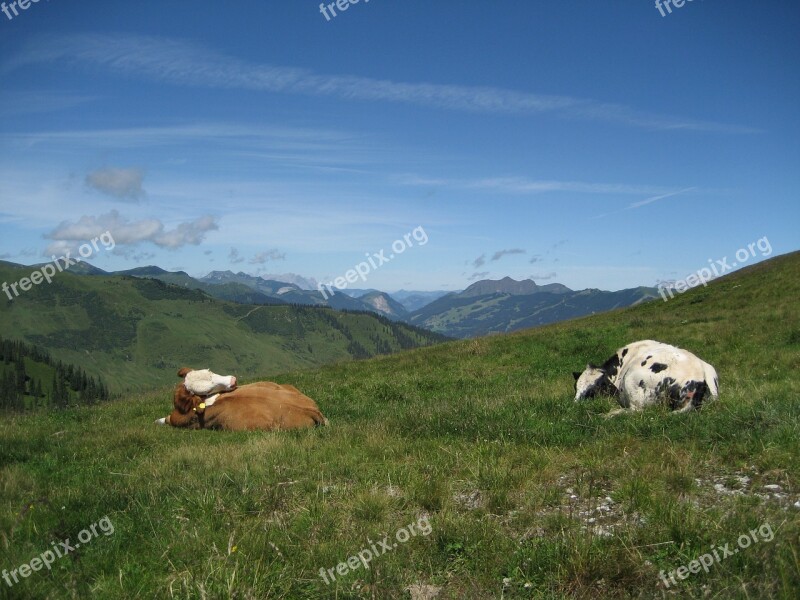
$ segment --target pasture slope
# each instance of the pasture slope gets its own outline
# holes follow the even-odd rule
[[[93,524],[108,516],[115,533],[99,536],[12,587],[0,580],[1,598],[431,598],[586,598],[797,598],[800,584],[800,383],[799,252],[755,265],[676,298],[508,335],[456,342],[375,359],[285,374],[273,379],[294,384],[317,400],[332,426],[314,431],[283,433],[181,432],[151,424],[170,407],[170,392],[164,389],[93,408],[7,418],[0,425],[0,569],[13,569]],[[574,405],[572,371],[605,358],[624,343],[647,337],[686,347],[716,366],[721,378],[721,399],[692,414],[677,416],[659,408],[606,420],[610,399]],[[391,545],[399,528],[428,518],[430,535],[417,535],[328,584],[319,575],[387,536]],[[675,571],[715,549],[721,560],[666,587],[658,573]],[[739,548],[739,536],[762,527],[756,541]]]
[[[55,359],[78,366],[91,375],[102,379],[114,394],[155,388],[171,381],[177,369],[189,363],[199,368],[214,366],[218,372],[236,370],[240,376],[267,375],[431,345],[446,339],[441,335],[390,320],[373,313],[346,313],[325,308],[289,305],[247,305],[218,300],[200,290],[188,289],[155,279],[98,275],[87,276],[67,272],[58,274],[50,284],[40,284],[12,299],[0,296],[0,331],[5,338],[19,340],[46,350]],[[14,282],[31,275],[32,269],[0,261],[0,282]]]

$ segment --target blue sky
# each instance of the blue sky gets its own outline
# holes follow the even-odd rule
[[[102,248],[90,258],[94,265],[112,270],[152,264],[197,275],[228,269],[256,274],[293,272],[327,282],[406,235],[421,226],[428,237],[372,272],[361,286],[383,289],[460,289],[481,278],[511,277],[613,290],[683,277],[767,236],[773,256],[800,248],[799,207],[800,5],[794,1],[695,0],[663,17],[651,1],[361,1],[327,21],[316,1],[259,2],[56,0],[36,2],[10,20],[0,12],[0,258],[31,265],[110,230],[117,241],[113,251]]]

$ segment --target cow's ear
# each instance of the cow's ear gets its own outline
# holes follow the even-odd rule
[[[177,375],[179,378],[183,378],[194,369],[184,367],[178,370]]]
[[[174,394],[174,405],[175,409],[182,414],[188,413],[194,406],[194,398],[196,397],[186,390],[185,385],[179,384],[176,388]]]
[[[572,372],[573,375],[575,380],[577,381],[580,377],[582,373],[580,372]]]

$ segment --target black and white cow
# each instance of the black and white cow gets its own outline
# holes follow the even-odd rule
[[[684,412],[700,407],[704,400],[718,397],[718,377],[714,367],[685,350],[653,340],[645,340],[632,343],[620,349],[600,366],[589,364],[582,373],[574,372],[576,388],[575,401],[603,394],[616,396],[622,409],[640,410],[647,406],[666,400],[673,411]]]

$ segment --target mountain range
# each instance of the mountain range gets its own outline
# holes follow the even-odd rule
[[[408,323],[449,337],[466,338],[518,330],[637,304],[657,297],[657,288],[639,287],[612,292],[597,289],[573,290],[559,283],[539,285],[530,279],[518,281],[508,277],[497,280],[484,280],[473,283],[464,290],[455,292],[402,290],[392,293],[371,289],[347,289],[324,294],[317,289],[307,289],[315,279],[293,274],[274,275],[282,279],[270,279],[241,272],[213,271],[201,278],[195,278],[183,271],[167,271],[155,265],[108,273],[84,262],[70,268],[72,273],[96,276],[127,277],[154,279],[190,290],[199,290],[216,299],[250,305],[291,305],[324,306],[338,310],[376,313],[391,320]]]
[[[410,314],[405,320],[409,323],[456,338],[469,338],[491,334],[511,332],[641,303],[658,297],[656,288],[640,287],[613,292],[594,289],[574,291],[561,284],[548,284],[541,287],[531,280],[516,281],[507,277],[500,280],[488,280],[476,282],[461,292],[455,292],[436,299]]]

